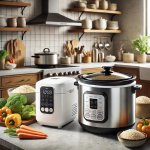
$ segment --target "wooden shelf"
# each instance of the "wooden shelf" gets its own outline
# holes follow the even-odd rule
[[[24,7],[31,6],[31,3],[19,2],[10,2],[4,1],[0,1],[0,6],[5,6],[18,7]]]
[[[69,32],[75,32],[79,33],[77,32],[88,33],[121,33],[121,30],[99,30],[91,29],[93,30],[89,29],[70,29]]]
[[[13,27],[0,27],[0,31],[9,31],[18,32],[22,32],[31,31],[31,29],[26,27],[27,28],[23,28]]]
[[[104,10],[99,9],[95,9],[81,8],[71,8],[73,9],[68,9],[68,11],[81,12],[85,12],[98,13],[110,14],[114,14],[119,15],[123,13],[120,11]]]

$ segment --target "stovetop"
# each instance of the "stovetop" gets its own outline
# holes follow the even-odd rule
[[[79,66],[65,65],[57,64],[59,65],[38,65],[24,66],[27,67],[32,68],[45,69],[49,69],[62,68],[67,68],[71,67],[69,68],[73,67],[77,67]]]

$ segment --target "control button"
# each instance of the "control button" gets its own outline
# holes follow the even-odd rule
[[[66,72],[64,72],[64,76],[67,76],[69,74]]]
[[[49,111],[52,112],[53,112],[53,108],[49,108]]]
[[[69,70],[68,75],[72,75],[72,74]]]
[[[41,111],[43,112],[45,110],[44,107],[41,107]]]
[[[63,76],[63,73],[61,72],[57,74],[59,75],[57,76]]]
[[[53,73],[52,76],[58,76],[58,74],[57,73]]]
[[[49,109],[46,107],[45,110],[47,113]]]
[[[103,120],[104,116],[103,117],[103,113],[99,113],[97,116],[98,121],[99,120]]]
[[[90,114],[89,113],[85,113],[85,118],[89,119],[90,118]]]
[[[76,72],[74,71],[73,70],[72,75],[76,75]]]
[[[49,77],[51,76],[49,72],[46,76]]]
[[[91,115],[91,119],[94,120],[96,120],[96,115]]]
[[[77,76],[79,73],[80,75],[80,71],[76,71]]]

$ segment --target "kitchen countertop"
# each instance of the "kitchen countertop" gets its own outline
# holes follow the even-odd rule
[[[37,140],[20,140],[17,138],[10,137],[6,134],[3,133],[3,132],[5,128],[4,127],[0,127],[0,145],[12,150],[23,150],[21,149],[30,150],[80,150],[128,150],[129,148],[124,147],[117,139],[117,135],[99,135],[87,132],[82,129],[77,120],[76,118],[75,120],[61,129],[46,127],[38,125],[40,124],[35,123],[31,125],[34,128],[43,131],[43,132],[48,134],[48,138],[47,139]],[[146,144],[139,148],[136,148],[136,150],[149,150],[150,144],[150,140],[148,140]]]
[[[92,68],[106,66],[117,66],[126,67],[135,68],[146,67],[148,70],[150,67],[150,63],[141,64],[134,62],[135,63],[131,63],[115,62],[105,62],[101,63],[86,63],[76,64],[78,63],[74,64],[70,64],[70,66],[76,66],[82,69],[85,68]],[[43,72],[41,71],[45,69],[33,68],[29,67],[25,67],[23,68],[18,68],[11,70],[0,70],[0,76],[11,75],[21,74],[34,73]],[[55,70],[55,69],[59,70],[59,69],[61,70],[62,68],[54,68],[50,70]]]

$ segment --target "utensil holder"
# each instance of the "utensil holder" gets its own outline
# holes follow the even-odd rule
[[[92,56],[84,56],[82,60],[83,63],[91,63],[92,58],[90,57]]]
[[[76,61],[78,63],[82,63],[82,54],[77,54]]]
[[[5,68],[5,59],[1,59],[0,62],[0,70],[6,69]]]

